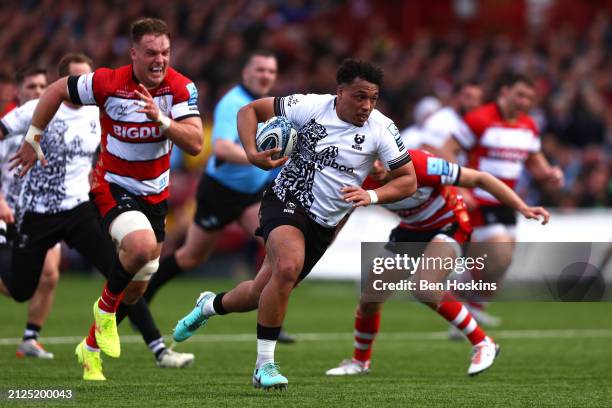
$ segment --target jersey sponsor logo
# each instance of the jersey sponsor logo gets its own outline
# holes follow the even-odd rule
[[[353,173],[355,168],[348,167],[336,161],[339,151],[338,147],[334,146],[329,146],[320,152],[315,154],[312,158],[313,162],[322,167],[330,167],[338,170],[344,172]]]
[[[145,126],[141,127],[129,126],[113,125],[113,131],[116,136],[132,139],[138,139],[159,138],[162,136],[162,132],[160,126]]]
[[[190,83],[186,85],[187,92],[188,90],[189,96],[188,105],[197,105],[198,93],[197,89],[194,83]]]
[[[355,144],[351,146],[354,149],[360,151],[362,151],[362,146],[360,146],[364,143],[365,139],[365,135],[356,134],[354,138]]]
[[[450,167],[448,161],[441,158],[431,157],[427,157],[427,175],[445,176],[450,174]]]
[[[405,149],[399,130],[395,124],[391,123],[387,128],[387,130],[394,138],[397,145],[400,150],[404,150]]]

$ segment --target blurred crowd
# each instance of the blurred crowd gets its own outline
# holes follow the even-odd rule
[[[67,51],[85,51],[100,66],[118,66],[129,62],[129,23],[140,16],[157,16],[168,22],[172,32],[172,66],[195,80],[199,89],[208,132],[213,105],[228,88],[238,82],[243,62],[250,49],[265,48],[274,51],[279,59],[280,75],[273,94],[282,95],[297,92],[329,93],[335,90],[335,72],[339,61],[348,56],[376,62],[386,73],[379,108],[395,120],[400,128],[411,125],[413,107],[424,96],[435,96],[443,102],[448,101],[454,81],[477,80],[483,87],[486,99],[492,99],[496,81],[505,70],[526,72],[536,80],[537,100],[532,112],[541,130],[544,151],[550,161],[563,167],[567,183],[564,191],[552,194],[543,186],[535,188],[527,177],[519,187],[530,202],[566,208],[611,206],[612,102],[612,31],[610,1],[522,0],[507,2],[480,0],[398,1],[352,0],[348,1],[298,0],[206,0],[130,0],[23,0],[0,4],[0,56],[8,71],[27,64],[36,64],[53,69],[60,56]],[[178,154],[175,158],[175,204],[182,205],[192,193],[205,157],[195,160],[185,160]]]

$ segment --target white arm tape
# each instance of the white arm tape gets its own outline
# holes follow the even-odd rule
[[[171,119],[160,111],[157,118],[157,122],[160,123],[160,128],[164,133],[171,125]]]
[[[371,203],[369,204],[374,204],[378,203],[378,197],[375,191],[373,190],[366,190],[370,197]]]
[[[113,220],[110,226],[110,234],[118,249],[121,245],[121,243],[125,236],[132,232],[142,230],[153,230],[150,222],[146,216],[140,211],[128,211],[120,214]]]
[[[44,157],[44,155],[39,142],[40,138],[44,131],[32,125],[30,125],[27,132],[24,141],[30,144],[36,153],[38,160],[42,160]]]

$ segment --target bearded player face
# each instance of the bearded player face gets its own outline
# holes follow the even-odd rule
[[[134,43],[131,52],[131,56],[135,77],[148,88],[153,88],[158,86],[163,80],[166,75],[169,66],[170,54],[170,41],[168,35],[145,34],[138,42]]]

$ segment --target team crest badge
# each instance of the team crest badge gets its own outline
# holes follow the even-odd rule
[[[354,138],[355,144],[351,146],[354,149],[360,151],[362,151],[362,146],[360,146],[364,143],[365,139],[365,135],[356,134]]]

